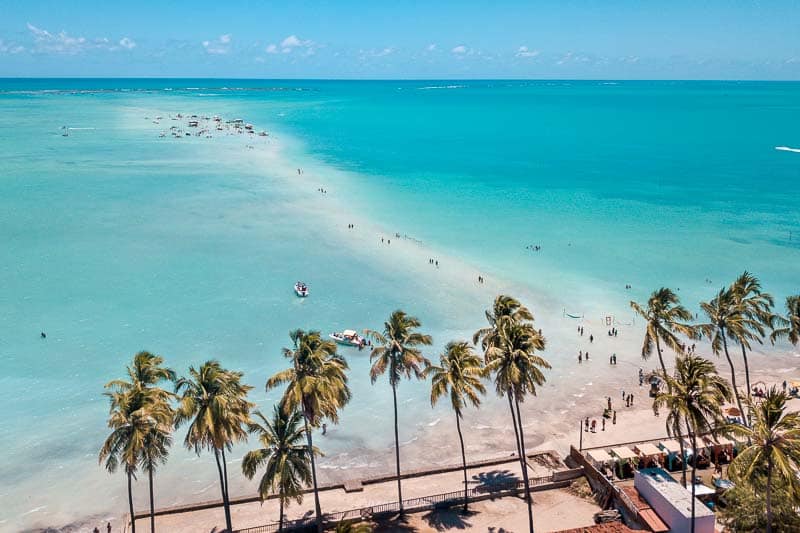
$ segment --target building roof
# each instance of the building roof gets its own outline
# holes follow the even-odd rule
[[[641,470],[636,473],[635,482],[638,484],[639,479],[653,487],[670,503],[672,507],[682,514],[686,518],[691,518],[691,509],[692,497],[691,492],[678,483],[667,473],[661,469],[655,468],[650,468]],[[702,505],[696,505],[695,516],[700,517],[714,514],[706,506]]]
[[[680,445],[678,441],[674,440],[667,440],[660,443],[661,448],[670,453],[676,453],[680,452]]]
[[[605,523],[559,531],[555,533],[635,533],[634,531],[621,522],[611,522],[609,523]]]
[[[611,462],[613,459],[605,450],[601,449],[597,449],[595,450],[591,450],[586,453],[587,457],[592,461],[599,463],[604,463]]]
[[[638,444],[635,448],[638,453],[642,455],[648,456],[663,455],[665,452],[654,445],[648,442],[649,443]]]
[[[633,451],[626,447],[622,446],[620,447],[612,448],[611,451],[612,454],[623,460],[636,458],[637,456]]]
[[[636,508],[637,514],[651,531],[659,533],[663,533],[669,531],[669,527],[665,524],[645,500],[640,495],[637,489],[632,486],[621,487],[621,489]]]

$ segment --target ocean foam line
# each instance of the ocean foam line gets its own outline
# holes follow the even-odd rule
[[[786,146],[777,146],[776,145],[775,150],[782,151],[786,151],[791,152],[800,153],[800,148],[794,148]]]

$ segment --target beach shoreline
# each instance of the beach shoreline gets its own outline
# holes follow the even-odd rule
[[[142,142],[190,144],[188,149],[215,174],[229,175],[232,192],[253,197],[234,212],[226,213],[226,223],[237,228],[255,224],[261,205],[277,187],[285,190],[280,199],[296,218],[307,223],[308,240],[357,258],[365,269],[381,273],[388,283],[402,278],[406,302],[426,300],[424,322],[434,314],[441,326],[432,331],[437,344],[427,355],[436,360],[438,348],[452,338],[470,338],[475,329],[486,325],[482,314],[497,294],[508,292],[530,306],[549,343],[544,355],[554,364],[537,398],[531,398],[522,405],[528,451],[550,448],[563,452],[578,441],[577,425],[587,416],[599,418],[608,395],[618,404],[621,389],[636,393],[636,408],[620,409],[618,425],[596,434],[584,434],[584,445],[607,438],[617,442],[650,437],[633,431],[656,432],[662,424],[647,406],[646,389],[638,386],[637,369],[653,370],[656,361],[640,361],[641,323],[633,323],[627,301],[636,297],[621,288],[632,279],[619,279],[619,291],[608,292],[601,280],[585,288],[586,299],[563,299],[556,286],[549,292],[504,272],[495,265],[460,256],[457,250],[438,246],[435,241],[361,213],[353,199],[362,200],[351,173],[304,154],[303,142],[277,131],[273,133],[269,124],[258,124],[256,129],[267,129],[272,135],[258,144],[246,138],[161,139],[145,116],[169,113],[130,106],[120,119],[141,132]],[[355,412],[369,403],[362,397],[344,412],[341,425],[330,427],[327,435],[317,441],[329,454],[319,461],[321,481],[332,482],[391,472],[392,442],[390,433],[369,440],[353,431],[356,424],[386,423],[386,412]],[[452,414],[446,407],[428,408],[427,383],[402,383],[399,399],[418,415],[413,419],[408,415],[400,432],[403,467],[420,468],[458,459]],[[211,458],[178,451],[183,435],[178,430],[171,465],[156,477],[157,501],[171,505],[212,498],[218,493]],[[468,459],[483,459],[508,455],[514,448],[506,404],[490,389],[481,411],[467,411],[465,421]],[[776,383],[799,373],[797,351],[782,346],[764,353],[751,354],[752,379]],[[93,455],[87,462],[98,487],[108,487],[116,500],[109,499],[107,513],[89,515],[68,526],[79,528],[117,517],[122,506],[123,479],[102,472]],[[365,387],[367,353],[343,350],[353,366],[354,382],[369,394],[386,395],[386,383],[379,382],[374,389]],[[256,387],[258,401],[268,406],[275,398],[263,394],[266,364],[249,363],[247,380]],[[250,495],[254,486],[235,474],[231,478],[231,495]],[[707,345],[698,342],[698,354],[712,358],[723,377],[727,375],[725,360],[710,355]],[[357,327],[377,327],[393,308],[385,308],[385,315],[363,316],[369,321]],[[165,200],[161,208],[183,207],[179,195]],[[76,509],[55,509],[66,525]],[[592,352],[592,360],[577,364],[577,350]],[[236,469],[246,444],[231,457],[232,470]],[[619,329],[619,338],[605,335],[609,326]],[[608,365],[608,356],[617,353],[620,365]],[[574,331],[579,324],[587,329],[583,338]],[[564,314],[574,311],[584,318],[574,320]],[[269,331],[267,335],[284,338],[284,331]],[[39,507],[30,502],[31,516],[36,517]],[[35,523],[42,527],[57,520],[45,519]],[[140,509],[145,499],[137,493],[137,505]],[[182,473],[193,472],[188,484]],[[586,340],[591,332],[596,337],[592,344]],[[199,346],[198,353],[207,353],[207,346]],[[520,250],[528,243],[520,236]],[[409,305],[406,311],[419,313]],[[487,281],[478,284],[478,275]],[[219,192],[202,193],[210,197]]]
[[[663,436],[663,421],[656,419],[647,404],[646,388],[637,386],[637,368],[653,366],[654,361],[643,362],[638,356],[640,326],[612,323],[620,332],[620,339],[604,336],[603,309],[583,310],[590,316],[572,320],[560,313],[568,304],[551,295],[534,294],[530,287],[489,275],[483,285],[476,282],[481,268],[427,246],[418,239],[405,237],[359,215],[345,212],[343,199],[354,193],[344,189],[347,178],[312,164],[301,165],[303,172],[296,180],[291,163],[282,159],[280,142],[270,138],[274,145],[265,151],[247,150],[237,164],[247,167],[256,176],[264,166],[273,165],[271,172],[296,188],[302,210],[302,199],[314,199],[320,188],[328,189],[323,201],[334,206],[325,210],[322,217],[310,207],[304,211],[306,217],[318,220],[336,246],[347,246],[366,257],[380,268],[400,268],[423,280],[420,284],[429,289],[436,283],[441,290],[460,291],[464,304],[475,307],[476,326],[480,326],[480,314],[496,294],[510,292],[526,303],[531,302],[536,318],[555,350],[591,348],[597,355],[579,366],[573,357],[561,356],[553,361],[555,367],[540,395],[523,404],[523,419],[528,450],[556,449],[564,455],[578,440],[577,427],[587,415],[599,420],[606,397],[611,396],[617,406],[619,390],[629,390],[637,395],[636,408],[619,409],[619,423],[603,432],[585,434],[584,446],[631,441]],[[414,468],[425,468],[457,460],[459,451],[450,438],[453,423],[449,411],[439,409],[433,422],[424,421],[403,431],[401,450],[405,463]],[[514,445],[503,402],[490,397],[484,410],[466,413],[468,457],[483,460],[503,457],[513,452]],[[331,483],[389,473],[393,448],[350,447],[320,459],[320,482]],[[796,354],[789,350],[779,355],[754,352],[750,358],[753,381],[779,382],[797,371]],[[346,437],[347,427],[343,424],[329,430],[328,440],[320,437],[320,447]],[[253,490],[251,485],[233,476],[231,486],[232,496],[246,496]],[[595,331],[597,341],[590,344],[571,330],[578,324]],[[605,359],[612,350],[618,354],[621,366],[612,368]],[[724,360],[711,356],[722,375],[726,375]],[[226,147],[228,158],[233,158],[240,147],[234,145]],[[435,256],[441,265],[432,270],[426,260]],[[698,352],[708,355],[707,345],[698,343]],[[420,452],[436,448],[436,457]],[[464,329],[453,333],[470,334],[470,330]],[[170,492],[169,487],[161,487],[161,494]],[[391,244],[379,242],[381,238],[391,240]],[[776,371],[773,366],[778,361],[782,366]],[[81,523],[93,523],[91,517]],[[624,291],[618,299],[624,301]]]

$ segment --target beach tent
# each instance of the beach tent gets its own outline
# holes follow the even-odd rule
[[[723,450],[727,450],[729,457],[733,458],[733,452],[734,442],[726,437],[720,436],[715,439],[710,436],[703,436],[703,442],[710,451],[715,463],[716,463],[719,455]]]
[[[637,456],[630,448],[624,447],[617,447],[611,449],[611,454],[615,456],[619,459],[624,461],[636,458]]]
[[[659,447],[663,450],[668,454],[669,469],[672,470],[673,462],[676,458],[680,458],[680,451],[681,451],[679,442],[675,440],[668,440],[660,442]],[[681,458],[681,459],[685,461],[686,457]]]
[[[645,443],[634,446],[634,450],[642,459],[655,460],[657,459],[661,461],[664,457],[666,455],[664,451],[658,448],[651,443]]]
[[[630,463],[634,459],[639,458],[630,448],[624,447],[617,447],[611,449],[611,454],[618,458],[618,474],[621,480],[625,477],[623,467],[625,463]]]
[[[590,450],[586,455],[588,459],[598,468],[605,464],[610,464],[613,462],[613,458],[603,449]]]

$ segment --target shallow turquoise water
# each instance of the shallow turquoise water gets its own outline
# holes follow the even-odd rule
[[[419,315],[440,346],[481,326],[481,309],[493,296],[461,285],[456,271],[477,271],[511,290],[540,298],[532,303],[551,338],[554,386],[574,353],[557,318],[561,310],[629,319],[626,302],[664,284],[676,287],[692,307],[745,268],[756,272],[778,298],[800,289],[800,154],[775,150],[776,146],[800,147],[800,83],[507,82],[359,82],[203,80],[1,80],[0,85],[0,231],[3,240],[0,275],[0,385],[6,394],[0,444],[3,448],[0,529],[64,524],[86,515],[122,513],[124,482],[96,467],[96,453],[104,434],[105,403],[101,388],[139,348],[159,351],[178,371],[212,357],[245,371],[263,408],[273,400],[263,393],[263,378],[283,365],[279,352],[292,328],[376,327],[397,306]],[[355,399],[325,444],[332,468],[355,468],[371,461],[353,455],[384,452],[391,443],[388,387],[369,385],[366,354],[348,351]],[[254,158],[238,139],[159,139],[148,117],[180,112],[241,117],[271,131],[280,152],[272,159]],[[190,489],[165,495],[161,505],[217,497],[212,460],[176,450],[161,479],[164,487],[187,483]],[[403,425],[410,440],[436,424],[445,411],[430,411],[423,383],[403,387]],[[351,216],[360,223],[411,236],[424,244],[380,248],[376,233],[344,235],[336,224]],[[415,253],[425,251],[443,259],[440,271],[408,266]],[[311,299],[294,299],[290,285],[300,277],[312,285]],[[315,192],[317,181],[330,190],[330,199]],[[62,124],[74,128],[68,138],[59,135]],[[526,244],[541,244],[541,253],[526,251]]]

